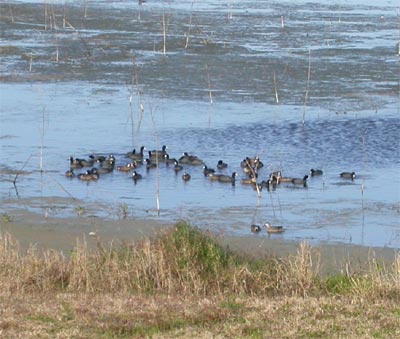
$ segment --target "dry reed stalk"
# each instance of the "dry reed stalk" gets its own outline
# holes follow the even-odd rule
[[[286,269],[283,270],[284,276],[279,277],[278,281],[284,282],[282,287],[290,289],[294,295],[298,295],[306,297],[315,285],[315,280],[319,273],[320,253],[317,253],[316,257],[317,263],[314,265],[311,246],[307,242],[302,242],[299,246],[296,256],[289,258]]]
[[[157,214],[160,215],[160,199],[159,180],[159,162],[157,153],[156,156],[156,178],[155,182],[156,188],[156,202]],[[158,135],[155,122],[152,107],[150,110],[150,114],[152,123],[154,130],[154,135],[155,139],[156,149],[158,149]]]
[[[50,9],[50,20],[51,28],[55,30],[56,28],[57,30],[56,19],[56,18],[53,6],[51,6]]]
[[[47,30],[47,23],[48,9],[47,0],[45,1],[44,16],[44,29]]]
[[[280,17],[281,21],[281,27],[283,30],[285,26],[284,21],[284,16],[283,15]]]
[[[25,167],[28,163],[30,159],[31,159],[33,155],[31,154],[25,162],[19,171],[18,170],[14,178],[13,183],[14,188],[16,192],[17,197],[19,198],[18,190],[17,189],[17,184],[16,186],[18,176],[20,175]]]
[[[275,98],[276,104],[280,104],[279,103],[278,91],[277,84],[276,74],[274,70],[273,77],[274,86],[275,94]]]
[[[30,51],[29,66],[29,72],[32,72],[33,56],[33,53],[31,52]]]
[[[311,75],[311,52],[309,49],[308,65],[307,82],[305,96],[303,110],[302,123],[304,126],[305,122],[305,119],[306,107],[309,96],[310,81]]]
[[[133,54],[132,58],[132,62],[131,79],[131,83],[129,101],[130,115],[131,125],[131,129],[132,145],[134,145],[134,123],[133,104],[132,106],[133,98],[134,88],[136,80],[136,74],[135,69],[136,65],[135,62],[135,58]]]
[[[40,138],[41,142],[40,147],[40,151],[39,168],[41,173],[43,173],[44,172],[43,165],[44,144],[45,123],[45,107],[43,107],[42,112],[42,124],[40,130]]]
[[[11,22],[14,23],[15,21],[12,9],[11,4],[9,4],[9,14],[11,18]]]
[[[185,47],[183,48],[187,49],[189,44],[189,40],[191,29],[192,22],[193,10],[194,1],[192,1],[191,6],[191,11],[189,19],[188,28],[188,29],[185,35],[186,36],[185,43]]]
[[[162,20],[163,34],[163,53],[164,59],[166,56],[166,37],[167,29],[165,19],[165,15],[163,12],[162,16]]]
[[[253,178],[257,178],[257,165],[254,169],[246,158],[246,163],[252,174]],[[261,191],[258,184],[257,185],[257,180],[255,185],[257,193],[258,198],[261,198]]]
[[[86,20],[87,16],[88,4],[88,0],[84,0],[84,17]]]
[[[87,43],[85,39],[84,40],[80,33],[70,22],[65,19],[65,23],[72,29],[73,29],[82,43],[86,50],[86,57],[88,61],[90,61],[92,57],[92,54]]]

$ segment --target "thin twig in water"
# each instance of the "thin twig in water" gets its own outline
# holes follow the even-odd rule
[[[14,23],[15,22],[12,9],[11,4],[9,4],[9,11],[11,19],[11,22]]]
[[[17,197],[20,198],[18,192],[17,187],[16,185],[18,176],[20,175],[25,167],[28,163],[32,156],[32,153],[28,158],[23,165],[20,170],[18,170],[15,177],[13,181],[13,185],[15,189]]]
[[[40,131],[41,144],[40,149],[40,160],[39,164],[40,172],[43,173],[43,157],[44,141],[45,117],[45,107],[43,107],[42,114],[42,125]]]
[[[311,74],[311,51],[309,50],[309,58],[308,68],[307,83],[305,97],[303,111],[303,115],[302,120],[303,126],[305,123],[305,117],[306,107],[309,95],[310,80]]]
[[[274,86],[275,92],[275,96],[276,104],[279,104],[278,90],[277,85],[276,74],[274,70],[273,76]]]
[[[166,31],[167,31],[165,19],[165,15],[163,12],[162,18],[163,34],[163,55],[165,59],[166,56]]]
[[[188,47],[190,34],[191,30],[192,20],[193,12],[191,11],[189,19],[188,29],[185,35],[186,35],[185,49],[189,48]],[[192,10],[193,8],[193,6],[194,2],[192,2],[191,7]]]
[[[156,152],[156,178],[155,182],[156,186],[156,201],[157,211],[158,217],[160,214],[160,199],[159,180],[159,166],[158,155]],[[150,114],[154,130],[154,135],[155,139],[156,149],[158,149],[158,135],[154,118],[153,114],[153,110],[151,106],[150,108]]]
[[[87,43],[83,38],[79,32],[69,21],[65,19],[65,23],[72,29],[73,29],[78,36],[80,40],[84,46],[86,50],[86,58],[90,61],[92,57],[92,56],[91,52]]]

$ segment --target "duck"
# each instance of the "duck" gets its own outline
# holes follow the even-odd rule
[[[179,159],[178,162],[182,164],[188,164],[190,160],[190,158],[191,156],[186,152],[185,151]]]
[[[136,182],[138,180],[142,179],[142,175],[141,174],[136,172],[135,170],[132,174],[132,179]]]
[[[92,177],[90,170],[88,170],[83,173],[78,174],[78,179],[84,181],[88,181],[93,180]]]
[[[280,233],[284,232],[284,230],[283,226],[273,226],[268,222],[267,221],[264,225],[266,228],[267,233]]]
[[[307,183],[308,175],[306,175],[302,178],[292,178],[292,181],[291,182],[296,185],[303,185],[305,188],[307,185]]]
[[[175,160],[174,165],[174,170],[176,173],[182,170],[183,170],[183,166],[181,164],[180,166],[177,160]]]
[[[290,177],[280,177],[278,181],[278,183],[285,182],[292,182],[294,178]]]
[[[319,176],[323,175],[323,171],[319,169],[312,169],[310,170],[310,174],[313,178],[313,176]]]
[[[102,162],[101,163],[101,167],[107,169],[114,169],[116,160],[114,156],[112,154]]]
[[[102,155],[97,155],[91,154],[93,155],[89,155],[89,158],[93,160],[93,162],[101,163],[102,162],[106,160],[106,157]]]
[[[354,180],[356,177],[356,173],[354,172],[342,172],[341,174],[340,172],[340,177],[345,179],[349,179]]]
[[[185,181],[189,181],[191,178],[190,174],[186,172],[184,172],[182,176],[182,179]]]
[[[269,176],[270,178],[271,179],[275,177],[275,178],[278,182],[279,180],[282,176],[282,171],[278,170],[279,171],[275,171],[271,172]]]
[[[164,159],[164,158],[167,153],[167,146],[165,145],[163,145],[161,150],[152,150],[151,153],[151,157],[152,159],[156,159],[157,158],[161,160]]]
[[[223,174],[212,173],[208,175],[208,178],[211,180],[215,181],[219,180],[219,177]]]
[[[217,164],[217,168],[221,170],[224,169],[228,167],[228,164],[224,163],[223,160],[219,160]]]
[[[148,158],[145,160],[146,164],[146,170],[151,170],[149,169],[156,168],[157,166],[157,164],[153,162],[152,161],[150,158]]]
[[[164,157],[164,161],[167,166],[171,164],[176,164],[174,163],[178,161],[174,158],[170,158],[169,154],[165,154]]]
[[[278,183],[278,179],[274,176],[273,175],[271,179],[271,176],[268,180],[264,180],[260,183],[262,187],[266,187],[268,189],[266,190],[275,189]]]
[[[259,169],[263,167],[264,166],[259,157],[257,156],[253,158],[247,157],[241,162],[241,166],[242,168],[246,167],[250,167],[255,169]]]
[[[209,168],[205,165],[203,167],[203,172],[204,176],[207,176],[213,173],[215,173],[215,169]]]
[[[97,173],[101,174],[105,174],[113,172],[113,169],[115,168],[111,167],[100,167],[97,169]]]
[[[256,184],[258,175],[257,174],[256,172],[255,175],[251,174],[250,174],[248,178],[243,178],[241,181],[242,184],[248,184],[246,185],[254,184],[252,185]]]
[[[236,176],[238,175],[237,172],[232,172],[232,174],[231,176],[227,175],[219,175],[217,180],[220,182],[227,183],[232,183],[233,186],[235,183]]]
[[[196,156],[194,155],[190,155],[186,152],[179,158],[178,162],[182,164],[195,165],[203,165],[204,163],[204,161]]]
[[[79,160],[82,166],[85,167],[89,167],[93,166],[94,161],[93,159],[89,157],[88,161],[87,159],[77,159],[75,160]]]
[[[69,159],[70,161],[70,168],[73,169],[80,169],[84,167],[81,162],[81,159],[74,159],[71,155]]]
[[[125,155],[129,158],[133,160],[143,160],[144,158],[144,154],[145,146],[141,146],[139,154],[138,152],[137,154],[135,149],[131,152],[129,152]]]
[[[120,171],[124,172],[128,172],[137,167],[136,162],[136,161],[129,163],[125,165],[118,166],[117,169]]]
[[[259,233],[262,229],[260,225],[252,224],[251,227],[251,232],[254,233]]]
[[[92,168],[91,171],[90,170],[93,180],[98,180],[100,176],[97,168]]]
[[[65,173],[65,176],[69,178],[71,178],[75,177],[75,173],[74,173],[73,169],[69,169],[71,170],[67,170]]]
[[[97,181],[99,178],[99,174],[96,168],[95,168],[91,170],[87,170],[86,172],[78,174],[78,179],[82,180],[83,181]]]

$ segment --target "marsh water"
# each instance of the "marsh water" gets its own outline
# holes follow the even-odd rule
[[[82,207],[83,216],[93,215],[108,218],[150,218],[168,222],[184,219],[201,228],[236,236],[266,236],[250,234],[250,224],[269,222],[285,226],[286,232],[274,236],[290,241],[333,242],[400,248],[400,205],[399,26],[399,11],[394,2],[349,1],[150,1],[140,5],[135,1],[4,1],[0,5],[0,69],[1,73],[0,184],[1,213],[11,215],[21,209],[58,217],[76,216],[78,207]],[[118,165],[128,163],[125,153],[143,145],[150,151],[167,144],[169,156],[179,158],[184,151],[197,155],[214,168],[220,158],[229,164],[225,173],[239,172],[236,185],[213,182],[203,175],[201,166],[185,166],[192,178],[188,183],[162,163],[155,169],[137,168],[144,178],[135,184],[130,173],[118,172],[101,175],[98,181],[89,183],[64,177],[70,157],[87,158],[90,154],[115,155]],[[239,182],[244,175],[239,164],[245,157],[259,155],[264,164],[258,180],[266,179],[272,170],[282,170],[284,176],[303,177],[312,168],[323,169],[323,176],[309,178],[307,187],[282,184],[274,190],[258,192]],[[338,174],[344,171],[356,171],[355,181],[341,179]]]

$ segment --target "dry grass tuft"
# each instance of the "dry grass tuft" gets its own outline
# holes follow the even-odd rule
[[[0,322],[0,336],[7,338],[21,337],[28,338],[138,338],[142,337],[163,338],[187,337],[206,338],[212,337],[231,338],[309,338],[313,337],[380,338],[400,337],[400,254],[396,255],[391,266],[383,266],[372,253],[369,258],[369,267],[363,271],[352,271],[348,264],[344,273],[328,276],[320,275],[320,254],[306,243],[300,244],[296,255],[282,259],[268,258],[257,260],[237,255],[220,246],[213,235],[202,232],[183,221],[153,239],[146,239],[138,243],[105,246],[99,243],[95,250],[89,250],[85,240],[78,241],[74,251],[67,257],[55,251],[39,251],[32,247],[22,254],[18,244],[9,234],[0,234],[0,303],[3,307]]]

